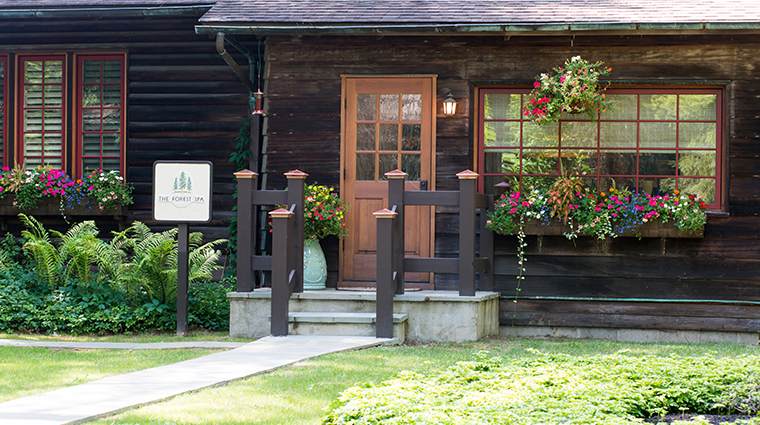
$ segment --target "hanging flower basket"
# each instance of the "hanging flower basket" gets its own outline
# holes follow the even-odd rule
[[[578,114],[587,113],[592,120],[596,119],[599,111],[605,111],[611,107],[604,93],[609,84],[600,83],[599,77],[609,75],[611,68],[604,67],[602,62],[590,63],[579,56],[575,56],[565,62],[564,67],[554,67],[547,73],[543,73],[539,75],[533,85],[533,89],[527,98],[523,114],[530,119],[533,124],[544,125],[559,121],[562,113]]]

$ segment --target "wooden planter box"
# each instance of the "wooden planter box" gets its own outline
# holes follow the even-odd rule
[[[644,223],[638,229],[638,233],[631,231],[626,231],[617,237],[633,237],[656,238],[704,238],[704,228],[694,231],[682,232],[676,228],[672,220],[666,223],[657,220]],[[533,220],[528,220],[524,227],[525,235],[561,236],[570,231],[570,226],[559,222],[546,225]]]
[[[66,208],[62,211],[60,207],[60,198],[43,197],[40,201],[37,208],[23,211],[13,204],[16,195],[10,194],[0,199],[0,216],[16,215],[23,213],[33,216],[43,216],[60,215],[64,214],[68,216],[126,216],[126,207],[120,207],[107,210],[101,210],[98,208],[91,208],[84,206],[76,206],[72,208]]]

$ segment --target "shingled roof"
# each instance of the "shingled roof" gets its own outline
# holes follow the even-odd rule
[[[520,24],[609,23],[653,23],[760,22],[760,0],[485,0],[268,0],[264,1],[246,0],[218,0],[215,6],[201,19],[201,23],[310,23],[314,24],[415,23],[471,23]]]
[[[126,7],[158,7],[179,6],[202,5],[212,5],[216,0],[0,0],[0,9],[49,9],[53,8],[60,9],[83,8],[103,8]]]

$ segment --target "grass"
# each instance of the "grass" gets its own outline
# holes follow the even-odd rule
[[[601,341],[545,340],[517,339],[495,339],[471,344],[417,345],[397,347],[383,347],[324,356],[224,386],[178,396],[170,400],[129,411],[94,423],[98,425],[139,425],[281,424],[294,425],[319,424],[327,406],[337,398],[338,394],[347,388],[363,382],[381,382],[404,370],[421,371],[441,369],[463,360],[472,360],[475,353],[487,349],[491,354],[509,358],[519,358],[529,355],[527,349],[535,349],[548,353],[562,353],[574,356],[613,354],[623,349],[633,354],[696,356],[711,354],[716,357],[732,357],[744,354],[758,355],[758,347],[732,344],[638,344]]]
[[[0,346],[0,402],[101,379],[106,377],[183,361],[218,351],[205,349],[183,350],[82,350]]]
[[[105,336],[91,335],[49,335],[25,333],[0,333],[0,339],[12,339],[36,341],[62,341],[85,342],[114,342],[137,343],[175,342],[194,341],[237,342],[249,342],[254,339],[238,338],[234,338],[230,337],[228,332],[196,331],[191,331],[187,337],[180,337],[173,333],[143,333],[132,335],[109,335]]]

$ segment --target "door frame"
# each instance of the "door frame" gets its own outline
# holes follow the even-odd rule
[[[431,80],[431,114],[430,118],[432,123],[431,136],[431,177],[428,183],[428,190],[435,190],[436,182],[436,147],[437,119],[439,107],[437,96],[437,74],[415,74],[393,75],[363,75],[341,74],[340,139],[340,197],[345,197],[344,191],[347,173],[346,166],[347,158],[346,136],[347,114],[347,79],[384,79],[415,78],[427,78]],[[430,248],[431,257],[435,257],[435,208],[432,207],[430,217]],[[338,286],[342,283],[344,278],[343,268],[345,253],[345,243],[342,239],[339,244],[339,265]],[[430,285],[434,285],[434,273],[430,274]]]

